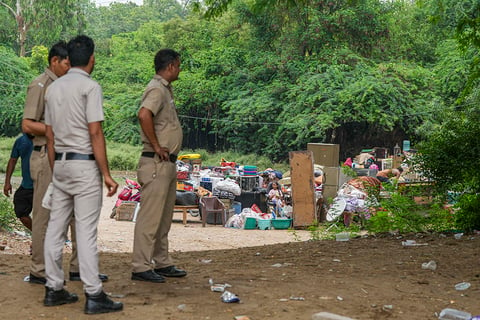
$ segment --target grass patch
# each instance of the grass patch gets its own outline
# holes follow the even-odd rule
[[[12,198],[8,198],[2,194],[0,197],[0,230],[5,230],[9,231],[16,230],[26,230],[21,223],[17,218],[14,212]]]

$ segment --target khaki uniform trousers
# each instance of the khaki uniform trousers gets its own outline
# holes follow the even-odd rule
[[[52,179],[52,174],[45,147],[38,151],[33,151],[30,160],[30,167],[31,175],[34,185],[34,189],[32,213],[32,252],[30,273],[37,277],[45,277],[44,243],[45,239],[45,235],[50,215],[50,210],[46,209],[42,206],[42,200]],[[76,242],[73,221],[71,227],[72,253],[70,263],[70,272],[78,272],[78,262],[76,250]]]
[[[102,206],[102,178],[95,160],[67,160],[63,159],[55,161],[53,177],[54,188],[52,202],[52,207],[45,240],[45,261],[47,286],[56,290],[62,289],[64,285],[64,273],[62,267],[62,255],[68,227],[73,215],[75,220],[75,225],[80,276],[84,286],[84,291],[89,294],[98,294],[102,289],[102,284],[98,276],[99,270],[97,239],[97,228]]]
[[[168,253],[169,248],[168,237],[172,221],[174,208],[176,197],[176,164],[168,161],[159,161],[158,156],[156,154],[154,158],[141,157],[139,163],[137,174],[138,180],[142,187],[141,200],[141,205],[137,216],[134,233],[133,257],[132,262],[133,272],[142,272],[156,268],[161,268],[174,265]]]

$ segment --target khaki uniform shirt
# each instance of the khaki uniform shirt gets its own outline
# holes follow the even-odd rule
[[[177,115],[176,107],[174,103],[173,94],[169,83],[159,75],[155,75],[148,85],[142,97],[141,106],[151,111],[153,115],[154,126],[156,137],[160,146],[168,148],[170,153],[178,155],[181,148],[183,137],[182,128]],[[141,131],[141,136],[144,146],[143,151],[147,151],[150,152],[154,150],[150,142],[142,130]]]
[[[23,119],[28,119],[43,123],[44,123],[44,113],[45,107],[44,98],[47,87],[54,81],[58,78],[51,70],[47,68],[44,73],[40,75],[31,82],[27,90],[27,94],[25,104]],[[42,146],[46,144],[46,136],[34,136],[33,142],[35,146]]]
[[[54,145],[56,152],[73,152],[85,154],[93,154],[90,136],[88,129],[88,124],[94,122],[100,122],[104,120],[103,105],[103,96],[101,87],[96,81],[92,80],[88,73],[78,68],[71,68],[68,73],[54,82],[48,89],[45,96],[45,123],[51,126],[53,131],[55,140]]]

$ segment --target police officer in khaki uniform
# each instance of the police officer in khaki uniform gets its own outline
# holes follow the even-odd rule
[[[48,58],[49,66],[42,74],[32,81],[28,87],[22,124],[22,129],[24,133],[34,136],[33,141],[34,147],[30,161],[30,167],[31,175],[34,185],[32,220],[32,256],[29,279],[30,283],[41,284],[46,284],[45,274],[44,255],[44,240],[50,212],[48,209],[42,207],[42,200],[51,180],[51,171],[48,161],[46,150],[46,143],[44,117],[44,98],[45,92],[51,83],[66,73],[70,68],[70,63],[65,42],[61,41],[53,45],[49,52]],[[70,272],[78,272],[78,263],[76,251],[76,246],[74,234],[72,232],[72,238],[73,250],[70,263]]]
[[[64,273],[62,267],[62,253],[68,227],[73,215],[75,223],[80,274],[86,296],[85,313],[93,314],[119,311],[123,309],[123,304],[109,299],[103,291],[102,283],[98,276],[97,228],[102,206],[102,176],[108,190],[107,196],[114,195],[119,185],[111,177],[108,165],[102,123],[104,119],[102,90],[99,84],[90,78],[90,73],[94,70],[95,61],[93,40],[86,36],[77,36],[68,43],[67,48],[72,67],[67,74],[50,85],[45,96],[45,118],[48,156],[52,171],[53,193],[52,206],[45,238],[46,291],[44,301],[44,306],[54,306],[78,301],[78,296],[69,292],[64,289]]]
[[[154,62],[156,74],[148,85],[142,97],[141,105],[138,115],[141,128],[141,135],[144,146],[139,162],[137,174],[138,180],[142,187],[141,205],[137,217],[135,226],[132,264],[133,268],[131,279],[136,280],[160,283],[165,281],[164,277],[181,277],[186,276],[186,272],[174,266],[168,252],[168,235],[171,225],[176,197],[176,157],[181,148],[183,135],[173,98],[171,82],[177,80],[180,72],[180,55],[172,49],[162,49],[155,55]]]

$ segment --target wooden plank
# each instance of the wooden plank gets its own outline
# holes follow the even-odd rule
[[[174,211],[182,211],[182,216],[183,224],[186,225],[187,221],[187,216],[188,210],[199,209],[198,205],[193,206],[193,205],[186,206],[176,205],[175,204]]]
[[[313,166],[313,151],[295,151],[293,152],[289,152],[290,168],[292,192],[293,220],[293,227],[306,227],[311,225],[316,220],[315,209],[315,202],[314,183],[313,179],[314,175]]]

